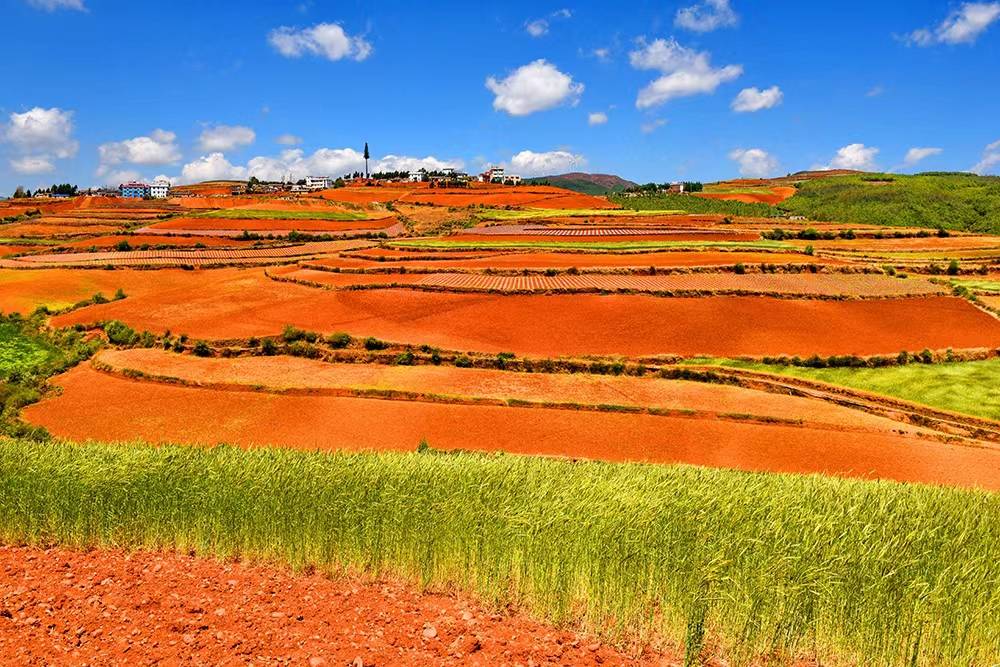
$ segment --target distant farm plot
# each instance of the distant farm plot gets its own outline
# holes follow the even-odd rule
[[[369,215],[362,211],[325,210],[320,208],[311,208],[302,210],[228,208],[209,211],[201,214],[197,217],[210,218],[235,219],[297,220],[319,220],[352,221],[369,219]]]
[[[391,242],[390,247],[443,250],[453,249],[466,251],[503,249],[550,250],[583,250],[616,252],[692,248],[752,250],[795,250],[795,246],[779,241],[686,241],[680,240],[588,241],[554,241],[538,239],[528,240],[493,240],[486,238],[480,240],[467,238],[460,240],[452,240],[445,238],[403,239]]]
[[[341,287],[408,285],[418,287],[450,290],[510,293],[543,292],[644,292],[668,295],[701,294],[748,294],[838,298],[876,298],[937,295],[947,293],[944,287],[919,278],[904,280],[876,274],[775,274],[757,273],[741,275],[730,273],[706,273],[655,275],[605,275],[595,274],[546,276],[542,275],[518,276],[502,276],[471,273],[391,274],[354,274],[312,270],[305,268],[281,273],[284,278],[313,284]]]
[[[597,216],[619,218],[662,216],[668,215],[683,214],[684,210],[657,210],[641,211],[626,209],[595,209],[591,208],[575,209],[560,209],[556,211],[548,209],[523,208],[525,209],[478,209],[473,212],[475,216],[485,220],[496,220],[500,221],[515,220],[530,220],[551,218],[555,216],[562,218],[573,218]]]
[[[268,280],[262,270],[227,270],[203,275],[188,271],[189,289],[146,290],[123,301],[93,306],[54,318],[58,326],[118,319],[140,330],[184,332],[198,338],[223,339],[279,334],[286,323],[325,333],[340,331],[386,340],[492,353],[507,352],[535,356],[614,355],[635,356],[665,354],[727,356],[869,354],[894,354],[900,350],[1000,347],[1000,321],[960,298],[935,296],[872,300],[801,300],[746,296],[678,297],[667,299],[646,295],[512,295],[413,291],[405,288],[358,291],[331,291]]]

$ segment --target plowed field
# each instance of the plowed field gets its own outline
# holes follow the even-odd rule
[[[78,440],[95,439],[105,441],[144,439],[151,442],[232,443],[249,446],[267,444],[300,448],[409,450],[424,440],[437,447],[631,461],[680,462],[727,468],[882,478],[1000,489],[1000,450],[947,444],[910,436],[733,421],[698,417],[674,417],[537,408],[519,408],[318,396],[301,396],[191,388],[125,379],[97,372],[84,364],[53,380],[62,393],[26,408],[25,418],[57,435]]]
[[[195,337],[226,338],[276,334],[288,323],[323,332],[343,331],[395,341],[435,345],[443,348],[551,356],[590,354],[650,355],[667,353],[720,356],[796,354],[894,354],[901,350],[1000,347],[1000,321],[960,298],[942,297],[845,301],[790,300],[761,297],[664,298],[635,295],[510,295],[438,293],[391,289],[368,291],[327,291],[268,280],[262,270],[231,271],[192,275],[187,289],[154,290],[123,301],[86,308],[54,319],[57,326],[119,318],[142,330],[183,332]]]

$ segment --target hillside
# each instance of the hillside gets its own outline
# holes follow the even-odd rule
[[[779,205],[781,209],[816,220],[895,226],[915,226],[1000,234],[1000,178],[963,173],[929,173],[910,175],[864,173],[809,180],[799,183],[797,193]]]
[[[525,180],[529,184],[548,184],[585,194],[597,195],[620,192],[629,187],[633,187],[637,184],[616,175],[604,174],[594,174],[579,172],[573,172],[564,174],[539,177]]]

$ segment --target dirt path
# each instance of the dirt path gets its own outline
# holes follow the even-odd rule
[[[337,667],[344,665],[391,666],[556,664],[567,665],[680,665],[677,656],[642,653],[633,658],[591,637],[557,629],[522,616],[492,613],[463,597],[419,592],[409,585],[394,581],[332,580],[317,574],[299,576],[279,567],[217,561],[172,553],[71,550],[0,546],[0,665],[81,664],[190,664],[209,665],[282,664]]]

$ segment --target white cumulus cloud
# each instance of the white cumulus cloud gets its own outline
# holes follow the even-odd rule
[[[180,183],[195,183],[204,181],[223,180],[242,180],[247,178],[247,168],[231,164],[222,153],[216,152],[198,158],[184,165],[181,172]]]
[[[505,112],[513,116],[522,116],[556,107],[565,103],[576,104],[584,89],[584,84],[574,82],[571,76],[562,72],[542,58],[526,65],[520,67],[503,79],[488,77],[485,85],[495,96],[493,106],[495,110]]]
[[[594,126],[606,124],[608,121],[608,115],[604,112],[593,112],[588,114],[588,123],[590,126]]]
[[[710,32],[720,28],[737,26],[739,18],[730,5],[729,0],[704,0],[699,3],[688,7],[679,9],[676,14],[674,22],[676,26],[697,32]]]
[[[966,2],[949,14],[937,27],[915,30],[903,36],[903,40],[910,44],[925,47],[940,44],[971,44],[996,21],[1000,18],[1000,2]]]
[[[445,168],[461,169],[465,166],[462,160],[442,160],[432,156],[427,156],[422,158],[406,156],[399,156],[390,154],[376,161],[372,170],[377,172],[408,171],[416,171],[423,169],[430,171],[439,171]]]
[[[79,11],[87,11],[83,0],[28,0],[28,4],[35,8],[50,12],[53,12],[60,9],[67,9]]]
[[[904,166],[909,167],[915,165],[928,157],[930,157],[942,153],[943,149],[939,147],[913,147],[908,150],[904,158]]]
[[[737,112],[754,112],[775,107],[781,103],[783,99],[783,94],[778,86],[773,86],[764,90],[753,87],[743,89],[734,99],[731,104],[731,108]]]
[[[981,159],[976,165],[971,168],[971,171],[978,174],[984,174],[989,173],[1000,164],[1000,139],[986,146]]]
[[[752,148],[748,149],[738,148],[730,152],[728,157],[738,164],[741,176],[752,178],[766,178],[776,174],[780,164],[777,158],[760,148]]]
[[[278,136],[276,140],[279,145],[291,146],[298,145],[302,143],[302,138],[296,135],[287,133]]]
[[[578,168],[586,164],[586,159],[581,155],[562,150],[543,152],[536,152],[529,150],[523,150],[512,157],[510,163],[511,170],[515,173],[525,176],[555,175],[569,171],[574,168]]]
[[[48,109],[35,107],[23,113],[10,113],[9,122],[3,130],[2,138],[21,152],[50,156],[61,159],[69,158],[76,155],[80,144],[73,138],[73,112],[53,107]]]
[[[663,74],[640,91],[637,97],[636,106],[641,109],[657,106],[679,97],[713,93],[720,85],[738,78],[743,72],[742,65],[730,65],[720,68],[711,67],[709,52],[698,52],[682,46],[674,40],[658,39],[648,43],[640,39],[636,50],[630,52],[630,62],[635,69],[657,70]]]
[[[49,173],[55,171],[55,165],[48,157],[42,156],[26,156],[18,158],[14,158],[9,161],[10,166],[12,170],[20,174],[36,174]]]
[[[362,62],[374,52],[372,46],[364,37],[348,35],[340,25],[333,23],[320,23],[313,26],[301,29],[285,26],[274,29],[268,34],[268,43],[284,57],[296,58],[306,55],[316,55],[332,61],[338,61],[346,58]]]
[[[225,152],[240,147],[252,144],[255,140],[256,134],[251,128],[244,126],[215,125],[204,129],[199,138],[199,149],[204,152]]]
[[[874,171],[877,167],[875,160],[879,152],[879,148],[866,146],[861,143],[855,143],[839,148],[834,158],[826,165],[814,165],[813,170],[847,169],[865,171]]]
[[[126,163],[145,165],[161,165],[175,163],[181,159],[181,153],[176,141],[176,133],[160,129],[155,129],[147,136],[141,136],[121,141],[102,144],[98,147],[98,152],[100,161],[99,174],[111,166]]]

